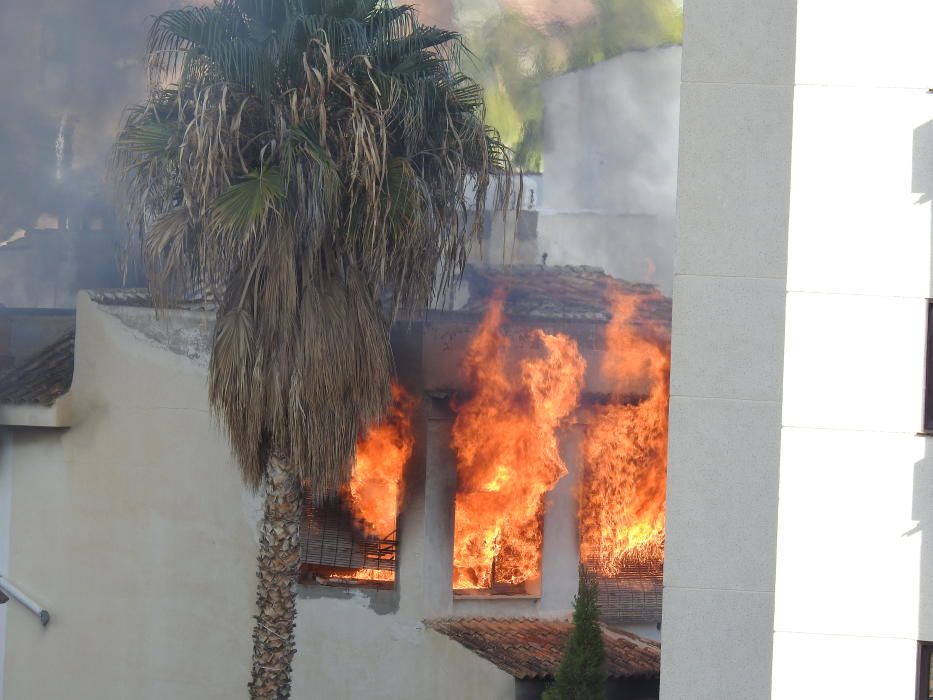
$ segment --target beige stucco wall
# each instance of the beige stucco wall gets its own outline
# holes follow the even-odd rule
[[[62,432],[14,432],[9,452],[13,495],[9,577],[51,611],[52,621],[45,630],[19,605],[9,606],[4,700],[39,698],[224,698],[236,696],[246,684],[253,577],[254,535],[246,503],[226,449],[207,410],[203,370],[194,363],[135,336],[115,318],[83,299],[80,304],[72,428]]]
[[[385,699],[426,700],[444,699],[469,700],[515,700],[515,680],[487,661],[467,651],[457,643],[423,627],[419,620],[403,613],[378,615],[369,608],[362,597],[357,601],[316,599],[299,601],[299,617],[297,629],[298,654],[294,663],[293,698],[326,698],[330,700]]]
[[[209,332],[207,316],[189,312],[169,314],[158,321],[150,310],[101,308],[83,294],[79,300],[73,426],[66,430],[31,431],[2,429],[9,445],[0,455],[0,470],[11,477],[9,577],[52,612],[47,629],[20,605],[8,605],[3,700],[207,699],[245,697],[250,659],[254,588],[255,528],[258,502],[243,489],[225,441],[208,410],[205,386],[205,341]],[[410,597],[395,613],[377,614],[364,594],[350,600],[304,597],[299,600],[298,651],[294,666],[294,697],[339,699],[392,698],[502,699],[514,696],[514,680],[504,672],[422,625],[423,599],[417,583],[425,559],[411,551],[400,588],[409,580]]]

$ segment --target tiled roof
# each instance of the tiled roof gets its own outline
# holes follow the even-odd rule
[[[566,640],[572,628],[572,622],[565,620],[466,618],[449,618],[426,622],[428,627],[453,639],[519,680],[552,678],[560,662]],[[627,632],[612,630],[603,626],[608,678],[658,677],[660,668],[660,644]]]
[[[627,295],[642,297],[634,321],[658,327],[669,327],[671,319],[671,300],[663,296],[654,285],[629,282],[612,277],[599,268],[586,266],[553,266],[531,265],[493,266],[468,265],[464,273],[464,279],[468,285],[469,299],[460,311],[481,313],[486,310],[490,296],[497,290],[502,289],[506,296],[506,311],[511,315],[552,319],[574,319],[607,322],[612,314],[608,299],[609,292],[615,290]],[[149,290],[121,288],[90,291],[91,299],[102,306],[154,307]],[[162,306],[177,309],[217,311],[216,296],[197,294],[186,299],[169,301]]]
[[[497,290],[503,290],[506,296],[506,310],[509,314],[546,318],[608,321],[612,314],[607,299],[609,292],[615,290],[627,295],[642,297],[636,320],[668,326],[671,318],[671,300],[660,294],[656,286],[628,282],[614,278],[599,268],[586,266],[554,266],[532,265],[497,266],[471,266],[467,267],[464,276],[469,286],[470,296],[463,310],[480,312],[484,310],[490,296]]]
[[[113,306],[151,308],[155,306],[149,290],[142,288],[118,288],[116,289],[102,289],[90,291],[89,296],[95,303],[105,306]],[[196,298],[181,300],[169,300],[163,305],[167,308],[193,310],[216,310],[216,304],[209,299]]]
[[[37,353],[0,375],[0,404],[39,404],[49,406],[70,389],[74,371],[74,347],[75,335],[72,331]]]

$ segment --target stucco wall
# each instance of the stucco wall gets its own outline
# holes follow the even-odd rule
[[[10,578],[51,611],[52,621],[45,630],[21,605],[9,604],[3,700],[225,699],[246,696],[251,647],[258,501],[244,491],[224,439],[207,409],[205,384],[206,346],[210,325],[207,314],[171,311],[158,320],[150,309],[100,308],[82,294],[79,299],[73,427],[65,431],[3,431],[10,443],[0,462],[0,486],[4,473],[12,476]],[[294,665],[294,697],[496,700],[515,697],[512,677],[421,624],[422,618],[450,611],[449,582],[444,594],[421,583],[424,572],[440,564],[421,553],[418,532],[435,531],[415,499],[405,528],[399,589],[403,599],[397,613],[379,614],[383,607],[363,593],[342,601],[302,590],[297,628],[298,650]]]
[[[458,700],[512,700],[515,696],[515,682],[512,677],[438,633],[425,629],[418,619],[402,614],[378,615],[369,608],[364,596],[360,595],[359,601],[320,599],[299,601],[299,612],[293,698],[318,697],[339,700],[375,699],[390,698],[424,700],[451,698]]]
[[[9,577],[49,609],[53,620],[45,630],[20,605],[9,606],[8,649],[5,664],[5,700],[40,698],[226,698],[240,695],[247,679],[253,591],[254,530],[249,506],[227,452],[207,410],[202,366],[144,339],[84,298],[78,325],[73,428],[59,433],[17,431],[12,436],[13,507]]]
[[[929,437],[920,436],[927,297],[932,296],[930,272],[933,100],[933,49],[922,33],[933,17],[929,2],[906,0],[884,8],[867,3],[699,0],[686,3],[673,333],[672,386],[662,698],[876,698],[913,699],[917,640],[933,636],[931,554],[933,499]]]

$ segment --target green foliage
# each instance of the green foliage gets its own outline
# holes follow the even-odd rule
[[[574,601],[573,630],[567,643],[561,663],[555,675],[555,681],[544,693],[543,700],[601,700],[605,698],[606,684],[605,653],[601,628],[598,621],[597,586],[595,579],[581,565],[578,593]]]
[[[567,67],[571,70],[577,70],[616,56],[627,50],[642,49],[682,42],[682,10],[671,0],[594,0],[597,10],[594,20],[575,30],[570,44]]]
[[[125,183],[127,208],[134,230],[139,230],[153,297],[162,303],[180,295],[213,293],[220,301],[209,374],[211,403],[224,421],[248,485],[260,485],[269,453],[294,465],[316,490],[331,491],[347,480],[359,431],[382,418],[390,397],[391,352],[387,328],[394,314],[421,310],[461,272],[471,242],[478,237],[491,181],[501,178],[505,195],[511,183],[509,154],[495,131],[486,127],[483,90],[458,69],[462,44],[458,34],[420,24],[414,8],[379,0],[215,0],[211,5],[166,11],[157,17],[150,32],[148,50],[152,88],[146,102],[128,110],[114,150],[114,168]]]
[[[214,201],[212,213],[216,221],[216,225],[234,231],[250,231],[260,226],[263,218],[275,207],[285,199],[285,190],[279,167],[273,166],[259,171],[253,171],[218,195]]]
[[[502,135],[505,142],[516,151],[516,165],[531,171],[541,170],[543,101],[539,90],[541,82],[569,71],[581,69],[616,56],[625,51],[680,43],[682,38],[682,9],[672,0],[593,0],[595,11],[591,17],[576,26],[536,22],[525,13],[507,11],[488,20],[466,36],[480,60],[474,70],[477,79],[487,90],[488,120]]]

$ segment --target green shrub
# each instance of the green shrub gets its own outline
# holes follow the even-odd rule
[[[605,699],[606,683],[605,652],[601,628],[598,621],[597,584],[595,578],[581,566],[578,593],[574,600],[573,629],[567,642],[561,662],[555,675],[555,681],[544,693],[543,700],[601,700]]]

